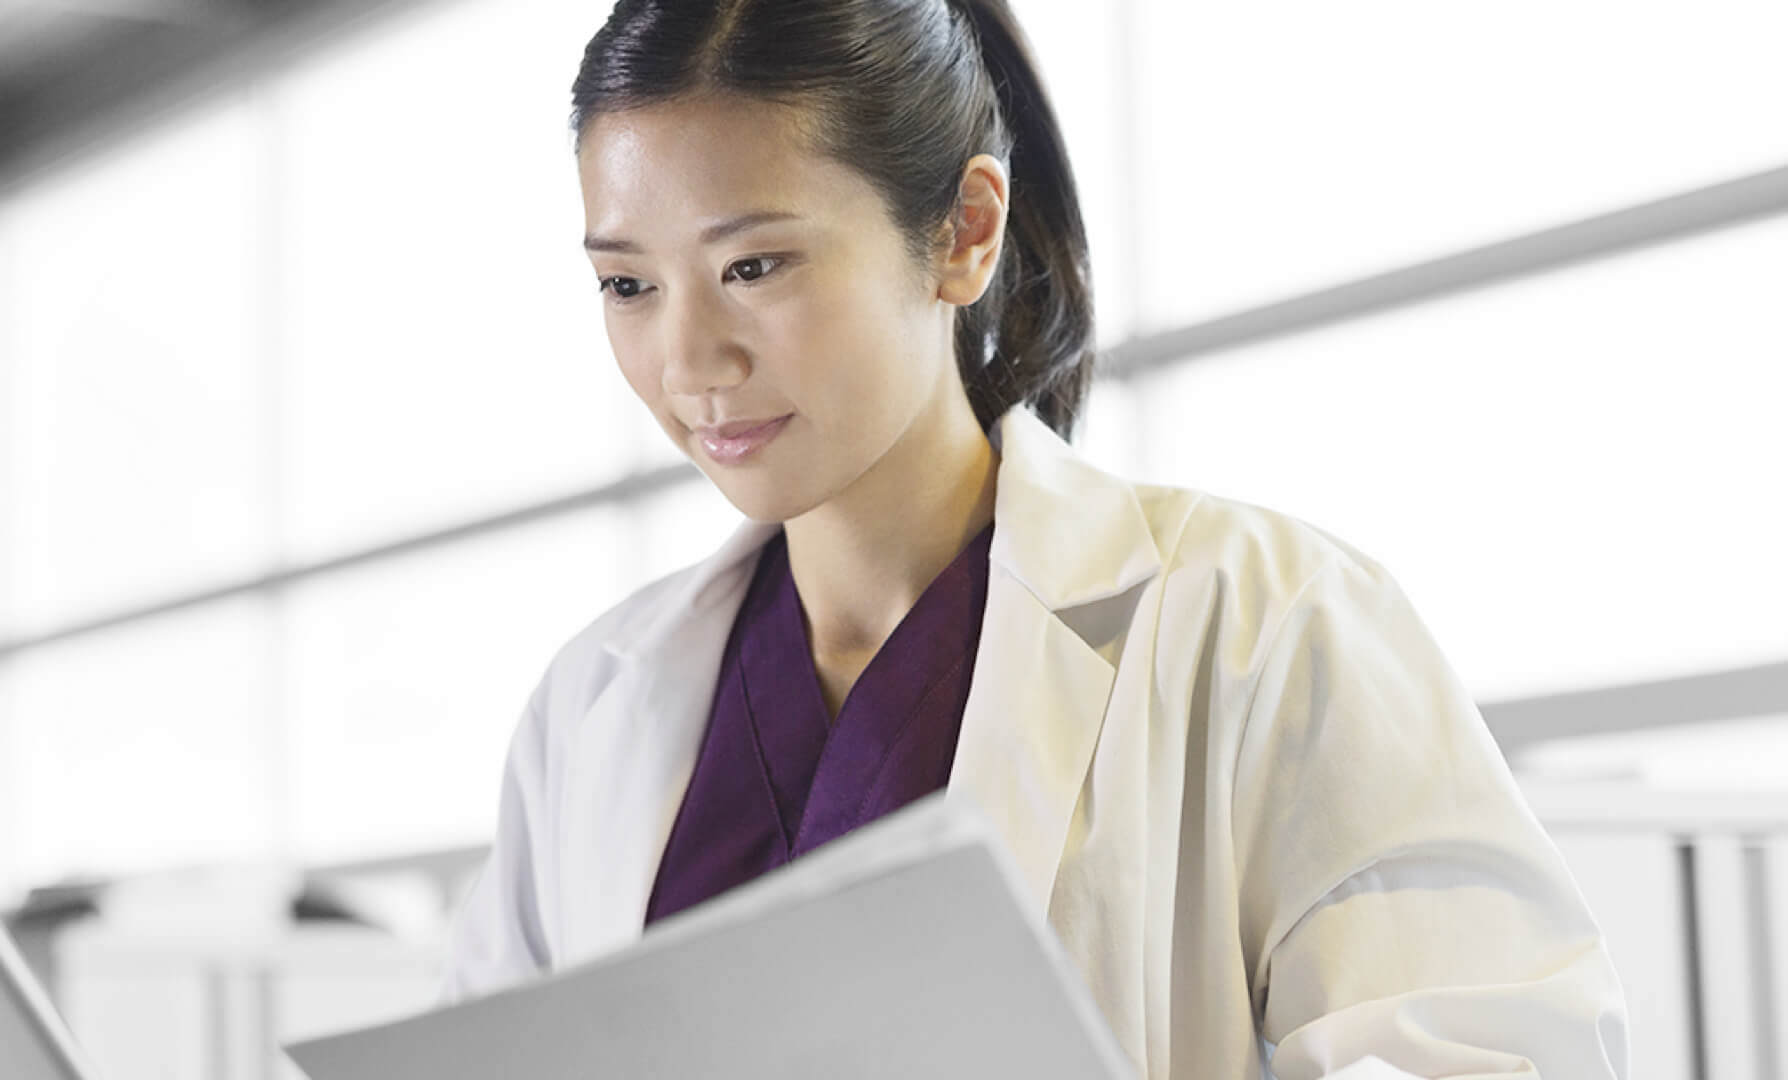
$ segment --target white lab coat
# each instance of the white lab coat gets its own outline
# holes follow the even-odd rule
[[[1141,1077],[1170,1080],[1455,1077],[1626,1080],[1628,1048],[1624,997],[1598,926],[1555,847],[1523,800],[1473,701],[1397,584],[1378,563],[1331,534],[1282,513],[1183,487],[1135,483],[1096,469],[1024,406],[1013,408],[993,430],[1001,452],[984,622],[948,789],[986,811]],[[644,586],[572,637],[552,659],[519,720],[507,757],[495,844],[455,920],[441,1000],[455,1001],[589,958],[638,938],[659,860],[698,755],[724,645],[763,544],[781,526],[747,520],[709,558]]]

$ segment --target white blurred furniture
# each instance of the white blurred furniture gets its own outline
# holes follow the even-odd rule
[[[1628,998],[1633,1080],[1779,1080],[1788,1074],[1788,792],[1699,792],[1650,790],[1634,784],[1523,781],[1523,792],[1564,855],[1605,935]]]
[[[57,944],[61,1008],[79,1040],[106,1080],[298,1080],[302,1075],[277,1048],[280,1043],[410,1014],[429,1007],[436,989],[439,946],[404,942],[383,931],[346,923],[302,923],[263,935],[158,935],[114,930],[94,920],[65,929]]]

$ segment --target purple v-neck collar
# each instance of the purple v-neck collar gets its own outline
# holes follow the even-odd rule
[[[647,924],[749,880],[947,784],[972,673],[986,599],[989,550],[994,526],[990,522],[930,584],[861,673],[835,718],[829,721],[797,588],[789,569],[785,532],[767,540],[724,652],[704,743],[665,851],[648,907]]]
[[[886,805],[890,792],[912,786],[900,774],[926,759],[934,769],[937,746],[947,738],[952,757],[960,708],[955,690],[964,698],[984,606],[991,522],[934,578],[855,681],[836,718],[829,721],[798,591],[788,564],[786,533],[769,540],[764,555],[769,583],[762,608],[753,613],[755,631],[743,640],[740,669],[748,710],[793,858],[895,807]]]

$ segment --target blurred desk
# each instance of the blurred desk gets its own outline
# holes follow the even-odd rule
[[[403,941],[384,931],[347,923],[303,923],[258,934],[150,933],[112,928],[96,920],[68,926],[55,942],[61,1009],[92,1060],[107,1080],[299,1080],[302,1074],[277,1051],[278,1043],[390,1019],[431,1006],[439,973],[440,944]]]
[[[1625,781],[1522,781],[1524,794],[1564,856],[1605,936],[1627,996],[1631,1050],[1631,1080],[1775,1080],[1788,1075],[1788,792],[1736,788],[1720,791],[1656,789]]]

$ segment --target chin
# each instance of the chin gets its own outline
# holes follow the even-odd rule
[[[738,478],[729,477],[727,483],[717,482],[711,474],[709,479],[730,504],[744,516],[760,523],[780,523],[802,515],[812,507],[798,493],[773,489],[768,478],[759,483],[739,482]]]

